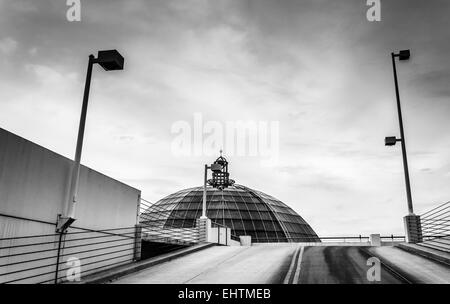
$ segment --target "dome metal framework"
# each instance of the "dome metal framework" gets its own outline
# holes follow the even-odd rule
[[[208,185],[206,189],[206,215],[214,223],[231,227],[231,234],[235,236],[248,235],[252,236],[252,242],[320,242],[319,237],[305,220],[287,205],[273,197],[264,193],[241,185],[235,184],[234,180],[229,179],[228,162],[221,154],[214,164],[222,166],[221,172],[214,172],[212,179],[208,180]],[[144,212],[141,216],[140,223],[161,228],[191,228],[195,227],[197,219],[202,215],[203,187],[196,187],[179,191],[161,199]]]
[[[252,236],[252,242],[320,242],[319,237],[304,219],[284,203],[266,194],[237,184],[235,184],[222,190],[217,189],[210,186],[207,189],[207,216],[211,221],[231,228],[231,233],[236,236],[247,235]],[[203,187],[196,187],[176,192],[160,200],[147,210],[141,217],[143,224],[157,225],[164,228],[191,228],[196,226],[196,220],[202,215],[202,203]],[[151,218],[151,222],[145,220]]]

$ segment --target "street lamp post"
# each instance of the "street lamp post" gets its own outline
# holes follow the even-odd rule
[[[396,95],[398,115],[400,132],[401,139],[397,140],[401,142],[403,162],[406,188],[408,209],[409,214],[414,214],[413,209],[411,190],[410,183],[409,172],[407,160],[407,156],[403,123],[399,92],[397,75],[395,58],[399,56],[399,60],[408,60],[410,57],[410,50],[403,50],[397,54],[391,53],[393,68]]]
[[[421,232],[420,217],[415,215],[414,215],[412,199],[407,156],[403,123],[398,82],[395,57],[398,57],[401,61],[410,59],[410,50],[403,50],[396,54],[392,51],[391,55],[395,86],[397,106],[398,115],[400,132],[400,138],[396,138],[395,136],[385,137],[385,146],[392,146],[399,142],[401,142],[403,163],[404,170],[406,191],[407,197],[408,215],[404,217],[405,228],[406,232],[407,242],[416,243],[422,239]]]
[[[208,169],[209,169],[214,172],[217,173],[221,172],[223,168],[221,164],[214,163],[209,166],[205,163],[204,170],[204,181],[203,192],[202,211],[202,215],[197,221],[197,225],[199,229],[200,233],[205,241],[209,241],[209,236],[211,229],[211,221],[207,216],[207,207],[206,209],[207,203],[207,183],[208,183],[207,179]]]
[[[199,230],[199,233],[202,237],[204,241],[210,241],[211,227],[211,220],[207,216],[207,184],[211,185],[212,187],[217,189],[222,190],[234,184],[234,180],[229,179],[228,164],[227,160],[222,156],[222,149],[220,152],[221,156],[217,158],[215,162],[209,166],[205,163],[204,170],[203,200],[202,203],[202,215],[197,221],[197,226]],[[212,170],[212,179],[208,181],[207,177],[208,175],[208,170]],[[218,231],[220,231],[218,227]]]
[[[222,166],[219,164],[215,164],[215,163],[210,166],[209,166],[205,164],[204,171],[204,184],[203,193],[202,212],[202,217],[201,215],[200,219],[207,219],[206,211],[206,207],[207,181],[207,173],[208,169],[211,169],[211,171],[216,172],[221,172],[222,170]]]
[[[92,53],[89,57],[87,73],[84,92],[82,108],[79,125],[76,149],[75,157],[72,170],[69,199],[66,216],[59,216],[58,218],[57,231],[61,232],[66,230],[75,220],[75,205],[77,201],[78,187],[79,183],[80,165],[83,142],[87,111],[93,64],[97,63],[107,71],[116,70],[123,70],[124,59],[117,50],[108,50],[104,51],[99,51],[96,59]]]

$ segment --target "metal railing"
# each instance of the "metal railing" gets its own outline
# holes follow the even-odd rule
[[[196,228],[176,228],[159,225],[160,221],[151,217],[144,217],[152,223],[148,224],[142,223],[138,226],[98,230],[75,227],[70,227],[67,233],[53,233],[0,238],[0,284],[11,283],[32,283],[36,284],[53,283],[59,283],[70,280],[68,273],[78,267],[75,271],[82,277],[100,271],[132,262],[140,259],[141,247],[142,240],[158,243],[158,250],[166,253],[180,248],[173,245],[182,245],[186,246],[196,244],[204,240],[204,234]],[[55,230],[55,224],[48,223],[50,232]]]
[[[186,221],[186,219],[176,215],[172,210],[149,202],[145,200],[141,199],[139,218],[139,222],[142,229],[142,239],[151,242],[156,242],[168,244],[187,245],[195,245],[205,240],[205,232],[200,229],[199,228],[196,221]]]
[[[78,228],[71,227],[70,232],[10,237],[0,239],[0,283],[58,283],[71,279],[68,275],[68,271],[74,271],[81,276],[84,276],[108,268],[131,262],[135,259],[136,244],[135,239],[136,227],[132,227],[97,230]]]
[[[276,237],[271,238],[265,237],[252,237],[252,242],[261,243],[284,243],[288,242],[293,243],[369,243],[371,237],[362,235],[356,236],[333,236],[317,237],[305,235],[306,236],[292,237],[284,237],[280,238]],[[390,243],[403,242],[405,241],[405,236],[391,235],[389,236],[380,236],[381,242],[385,243],[390,242]],[[239,240],[239,236],[231,235],[237,240]],[[320,242],[317,242],[319,238]]]
[[[421,220],[422,236],[422,241],[433,241],[438,242],[445,239],[448,240],[450,239],[450,202],[446,202],[426,212],[420,216]],[[449,246],[446,240],[445,243],[447,248]]]
[[[0,238],[0,283],[58,283],[69,280],[68,272],[79,266],[78,272],[81,277],[109,268],[132,262],[141,259],[142,240],[152,244],[160,249],[175,250],[177,245],[189,246],[205,241],[205,229],[199,229],[198,221],[191,221],[175,214],[172,209],[162,207],[142,200],[140,205],[139,216],[139,225],[135,226],[96,230],[79,227],[71,227],[64,233],[55,233],[56,223],[39,222],[48,228],[49,233],[36,235],[15,236]],[[449,202],[424,214],[425,231],[433,231],[448,232],[448,214]],[[368,236],[344,236],[320,237],[321,242],[351,242],[361,243],[370,241]],[[239,242],[239,236],[228,234],[228,227],[213,222],[211,226],[217,228],[217,240],[220,244],[225,236],[225,244],[228,245],[228,238]],[[317,237],[304,235],[293,238],[286,238],[285,242],[317,242]],[[381,236],[382,241],[404,241],[404,236]],[[258,242],[280,242],[279,238],[255,238],[251,241]],[[20,220],[34,220],[20,218]]]
[[[230,238],[235,241],[236,241],[240,242],[240,237],[236,235],[232,234],[231,234]]]
[[[13,236],[0,238],[0,283],[60,283],[68,280],[68,272],[78,267],[76,271],[81,277],[110,268],[135,261],[141,259],[142,240],[149,242],[160,251],[168,252],[180,248],[176,245],[187,246],[197,244],[205,240],[204,230],[199,229],[196,222],[179,224],[168,221],[165,215],[169,215],[172,219],[181,220],[181,218],[170,215],[171,210],[165,209],[142,200],[140,205],[139,216],[140,224],[135,226],[97,230],[71,226],[65,233],[55,233],[56,223],[42,221],[2,214],[0,216],[5,217],[39,223],[43,227],[41,231],[49,231],[41,234]]]
[[[66,233],[51,233],[0,238],[0,283],[33,283],[37,284],[50,283],[59,283],[69,280],[68,272],[79,266],[77,273],[82,277],[109,268],[132,262],[140,258],[142,240],[159,243],[157,250],[167,252],[178,249],[177,245],[191,245],[196,244],[204,240],[204,234],[196,227],[189,228],[173,227],[163,224],[163,220],[157,216],[146,214],[141,217],[144,221],[137,226],[97,230],[77,227],[70,227]],[[56,224],[41,222],[49,226],[48,231],[55,231]],[[19,218],[24,221],[29,219]]]

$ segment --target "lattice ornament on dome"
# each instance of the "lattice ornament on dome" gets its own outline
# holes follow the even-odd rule
[[[212,179],[209,179],[207,183],[213,187],[222,190],[228,187],[228,186],[232,186],[235,182],[234,180],[229,178],[228,166],[228,162],[222,155],[222,151],[221,149],[220,154],[220,155],[213,164],[222,166],[222,171],[213,171],[212,175]]]

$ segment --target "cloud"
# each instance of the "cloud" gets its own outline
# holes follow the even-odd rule
[[[450,97],[450,85],[449,87],[450,79],[450,68],[445,69],[435,70],[426,72],[420,73],[411,80],[411,86],[415,87],[417,91],[423,95],[428,97],[441,98],[446,98]]]
[[[59,85],[69,85],[77,79],[78,75],[73,72],[64,74],[48,66],[36,64],[25,64],[25,70],[35,76],[38,81],[47,86],[58,84]]]
[[[8,37],[0,40],[0,52],[1,52],[6,55],[8,55],[12,53],[16,50],[18,45],[17,41],[9,37]]]
[[[208,157],[176,157],[170,153],[171,125],[178,120],[193,121],[193,113],[200,111],[205,119],[220,122],[246,120],[280,122],[280,166],[261,168],[259,158],[231,157],[230,164],[231,178],[244,185],[261,190],[284,201],[312,222],[318,232],[364,233],[369,232],[395,233],[402,231],[401,217],[404,198],[403,171],[399,146],[388,149],[382,144],[385,136],[399,134],[389,52],[408,46],[414,50],[412,60],[399,68],[401,88],[413,191],[419,209],[450,196],[447,161],[450,150],[450,136],[441,131],[450,129],[448,98],[449,72],[445,54],[450,51],[448,1],[397,0],[383,3],[381,23],[367,22],[365,1],[229,0],[86,1],[82,3],[82,22],[67,22],[65,1],[16,1],[0,1],[0,52],[8,55],[0,64],[0,81],[0,125],[69,157],[73,156],[88,55],[100,49],[117,48],[125,57],[124,71],[108,72],[94,66],[83,156],[83,163],[140,188],[145,198],[155,201],[181,188],[202,185],[202,165],[215,160]]]

